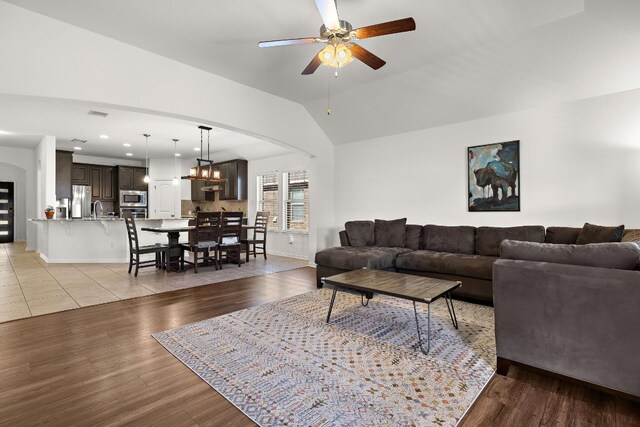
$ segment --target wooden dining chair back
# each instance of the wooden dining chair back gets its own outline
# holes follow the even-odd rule
[[[247,235],[245,239],[242,239],[241,243],[245,246],[246,254],[246,261],[249,262],[249,255],[252,253],[255,259],[257,254],[263,254],[266,261],[267,257],[266,250],[267,230],[267,226],[270,214],[269,212],[263,211],[256,212],[256,217],[254,227],[247,230]]]
[[[182,261],[182,269],[185,263],[193,265],[195,273],[198,273],[198,265],[201,260],[205,267],[212,261],[216,271],[218,268],[217,258],[218,252],[217,248],[219,243],[221,212],[205,212],[201,211],[196,213],[196,222],[191,241],[180,246],[185,250],[193,253],[193,262],[186,260],[183,256]]]
[[[219,264],[222,260],[222,253],[226,254],[224,259],[228,262],[237,262],[237,266],[241,266],[241,234],[242,228],[243,212],[228,212],[226,211],[222,213],[221,219],[218,258]]]
[[[129,246],[129,266],[128,273],[130,274],[134,265],[135,265],[135,272],[134,276],[137,277],[139,268],[154,266],[157,268],[165,268],[165,264],[167,259],[167,255],[168,245],[159,244],[140,246],[134,216],[129,212],[124,212],[123,216],[128,236]],[[140,255],[155,254],[155,259],[140,261]]]

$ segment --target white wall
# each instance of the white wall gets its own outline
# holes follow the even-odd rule
[[[0,146],[0,181],[10,182],[14,182],[14,241],[35,241],[36,225],[27,222],[27,218],[34,218],[37,216],[36,209],[36,175],[34,174],[35,168],[35,151],[32,149],[26,149]]]
[[[341,230],[346,220],[407,217],[409,223],[455,225],[459,224],[506,226],[528,224],[582,226],[585,221],[605,225],[625,224],[627,228],[640,228],[640,166],[640,89],[556,106],[526,111],[340,146],[335,148],[335,231]],[[467,212],[467,147],[520,139],[521,189],[521,212]]]
[[[55,185],[56,179],[56,138],[53,136],[43,136],[41,142],[35,149],[36,177],[36,218],[45,218],[44,210],[48,206],[55,207],[56,203]],[[41,252],[45,244],[44,237],[40,232],[40,228],[35,228],[34,240],[29,239],[27,243],[28,248],[35,248]]]
[[[307,156],[296,154],[291,154],[261,160],[251,161],[248,164],[248,216],[250,225],[254,223],[257,207],[257,176],[267,173],[274,172],[281,172],[310,169],[311,159]],[[313,260],[313,255],[316,251],[315,247],[310,246],[309,233],[275,231],[269,230],[267,240],[267,252],[280,255],[284,255]],[[315,181],[310,176],[309,189],[310,199],[315,191]],[[310,212],[310,219],[313,220],[313,212]]]

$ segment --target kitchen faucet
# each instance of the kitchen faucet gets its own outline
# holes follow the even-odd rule
[[[97,199],[94,203],[94,212],[93,210],[94,219],[97,219],[97,209],[99,203],[100,205],[100,212],[101,216],[103,212],[103,207],[101,202],[98,200]]]

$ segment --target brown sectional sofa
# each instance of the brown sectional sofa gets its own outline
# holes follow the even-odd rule
[[[348,271],[365,267],[445,279],[462,281],[463,286],[454,291],[454,296],[463,299],[470,299],[488,304],[493,304],[492,270],[493,265],[500,255],[500,243],[504,240],[511,240],[542,243],[554,243],[575,244],[584,228],[550,227],[546,230],[542,225],[531,225],[512,227],[489,227],[422,225],[406,224],[406,218],[392,221],[348,221],[340,235],[341,246],[326,249],[316,253],[315,260],[317,267],[317,286],[322,287],[321,278]],[[623,233],[623,228],[618,228],[619,234]]]

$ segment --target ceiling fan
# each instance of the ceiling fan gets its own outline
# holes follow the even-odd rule
[[[271,47],[319,43],[327,44],[312,60],[303,71],[302,75],[312,75],[321,64],[336,68],[343,67],[352,61],[354,57],[376,70],[384,66],[386,62],[380,58],[354,42],[354,40],[369,38],[415,30],[416,26],[413,18],[407,18],[364,27],[353,30],[350,22],[339,20],[335,0],[314,0],[324,23],[320,28],[320,37],[313,37],[266,41],[259,42],[259,47]]]

